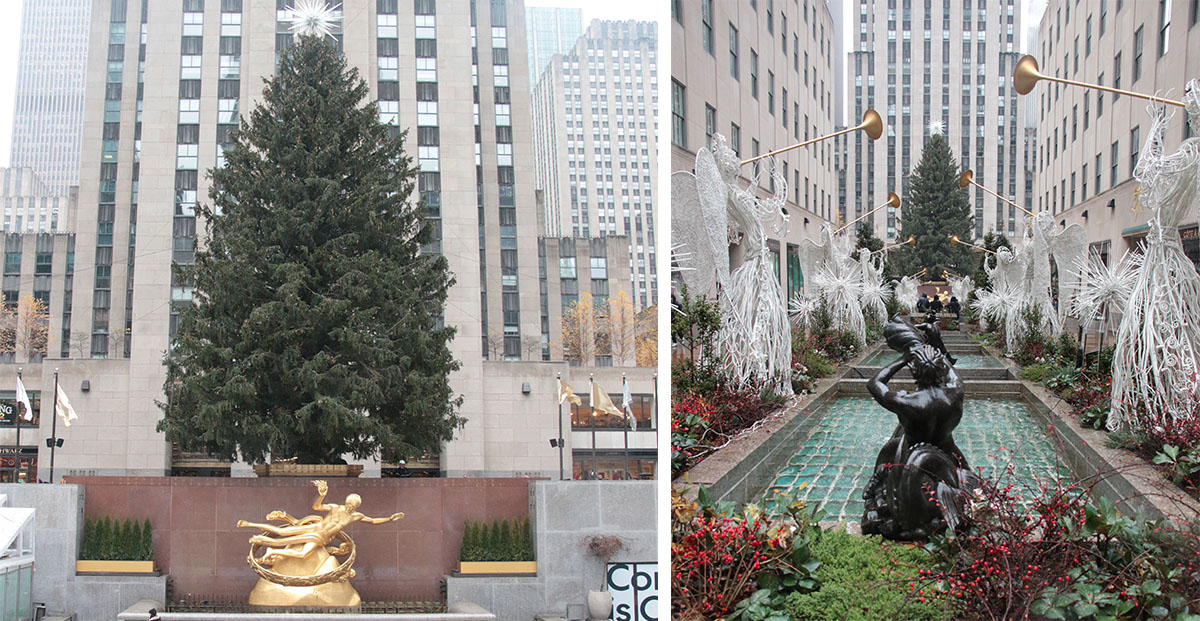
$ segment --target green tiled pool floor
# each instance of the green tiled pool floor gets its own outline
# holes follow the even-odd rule
[[[1002,368],[1002,363],[991,355],[985,354],[953,354],[958,362],[954,365],[958,368]],[[885,366],[900,358],[900,354],[886,348],[869,357],[859,364],[859,366],[876,367]]]
[[[829,402],[814,432],[776,476],[767,493],[769,498],[777,490],[792,493],[797,499],[823,507],[828,519],[859,522],[863,509],[862,491],[872,472],[876,456],[897,425],[896,417],[869,397],[842,397]],[[967,398],[961,423],[954,432],[955,439],[973,469],[982,468],[983,475],[992,478],[999,476],[1011,461],[1017,486],[1034,486],[1037,479],[1048,479],[1056,475],[1069,476],[1069,470],[1057,458],[1052,444],[1023,401]]]

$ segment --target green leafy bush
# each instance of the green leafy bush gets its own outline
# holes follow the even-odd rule
[[[494,521],[490,523],[467,522],[464,527],[459,558],[463,562],[482,561],[534,561],[532,538],[528,519],[518,521],[513,521],[511,525],[508,520]]]
[[[810,593],[790,593],[785,600],[786,609],[793,619],[871,621],[879,619],[904,619],[908,621],[954,619],[953,611],[945,597],[932,589],[922,592],[908,585],[921,581],[920,572],[934,566],[928,553],[920,548],[886,542],[877,536],[857,536],[838,530],[825,532],[813,546],[813,556],[822,563],[816,572],[820,588]]]
[[[1040,383],[1051,377],[1058,376],[1067,370],[1049,362],[1043,362],[1027,365],[1018,372],[1018,377],[1022,380]]]
[[[153,561],[152,537],[149,519],[142,522],[127,519],[119,522],[106,516],[99,519],[91,519],[85,521],[79,555],[79,560],[108,560]]]

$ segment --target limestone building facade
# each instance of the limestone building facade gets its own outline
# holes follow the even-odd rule
[[[1086,229],[1091,249],[1107,260],[1116,260],[1146,237],[1149,212],[1137,203],[1132,173],[1151,123],[1146,100],[1101,91],[1041,81],[1027,97],[1035,98],[1039,126],[1038,153],[1033,191],[1037,210],[1049,210],[1061,226],[1079,223]],[[1043,74],[1181,100],[1187,80],[1200,78],[1200,2],[1185,0],[1135,2],[1128,0],[1101,0],[1078,4],[1070,0],[1051,0],[1041,20],[1035,53]],[[1172,107],[1173,116],[1164,135],[1165,149],[1170,154],[1191,136],[1183,109]],[[1185,252],[1200,267],[1200,243],[1195,212],[1190,213],[1180,227]]]
[[[662,104],[669,109],[671,148],[671,170],[692,171],[697,150],[707,145],[714,134],[720,133],[743,160],[836,131],[834,17],[824,0],[701,0],[694,2],[671,0],[671,100]],[[798,291],[804,281],[799,258],[799,239],[816,238],[823,223],[836,219],[838,188],[833,139],[779,155],[778,162],[788,184],[788,230],[784,236],[768,230],[768,249],[787,297]],[[757,189],[762,196],[770,195],[773,183],[764,173]],[[742,166],[742,183],[749,184],[755,167]],[[729,250],[735,266],[744,253],[739,244]]]
[[[69,235],[54,236],[53,275],[70,275],[71,286],[50,290],[52,334],[64,335],[41,363],[20,362],[28,389],[52,395],[55,370],[80,417],[69,429],[59,424],[55,474],[159,475],[176,471],[198,474],[249,473],[246,464],[216,464],[176,452],[155,429],[163,400],[164,360],[180,306],[191,303],[191,290],[172,276],[172,263],[189,264],[205,229],[193,210],[208,194],[207,169],[223,165],[223,152],[241,115],[254,108],[279,56],[291,43],[289,1],[201,0],[163,3],[140,0],[92,0],[78,210]],[[567,363],[543,363],[543,347],[523,347],[529,336],[536,345],[544,334],[539,269],[539,212],[535,198],[524,8],[522,0],[344,0],[335,34],[348,60],[369,83],[371,99],[378,99],[381,121],[409,131],[406,147],[421,169],[419,189],[440,235],[427,251],[445,255],[455,278],[444,319],[459,330],[450,347],[463,367],[450,378],[468,422],[426,467],[443,476],[558,476],[559,453],[547,440],[558,437],[556,374],[582,382]],[[620,374],[627,371],[635,393],[653,394],[652,369],[591,369],[619,403]],[[35,280],[40,245],[23,243],[20,282]],[[47,464],[50,417],[41,417],[37,438],[40,466]],[[367,474],[385,473],[396,464],[366,463]]]

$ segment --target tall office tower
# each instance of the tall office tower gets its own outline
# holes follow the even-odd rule
[[[36,171],[28,168],[0,168],[0,196],[3,200],[3,218],[0,222],[0,231],[14,233],[52,232],[70,229],[70,218],[75,208],[77,188],[70,188],[65,192],[56,192],[45,184]]]
[[[671,110],[672,170],[692,171],[697,153],[717,132],[725,136],[729,146],[745,159],[835,131],[833,18],[822,0],[702,0],[694,3],[672,0],[672,61]],[[816,237],[823,222],[834,218],[838,185],[832,139],[780,155],[777,161],[788,183],[788,233],[778,234],[768,226],[768,248],[788,298],[804,284],[798,240]],[[764,196],[771,192],[773,183],[764,173],[757,189]],[[742,183],[748,183],[758,166],[742,166]],[[739,243],[730,250],[735,264],[739,262],[745,251]]]
[[[1049,210],[1060,224],[1083,224],[1093,249],[1105,258],[1119,258],[1125,250],[1136,248],[1147,233],[1150,211],[1138,204],[1132,174],[1152,126],[1145,99],[1041,81],[1027,97],[1035,101],[1039,125],[1034,193],[1037,210]],[[1158,1],[1104,0],[1077,4],[1073,1],[1051,0],[1040,22],[1035,50],[1043,74],[1180,100],[1187,82],[1200,76],[1200,2],[1193,0]],[[1191,137],[1184,110],[1168,105],[1173,115],[1163,136],[1165,153],[1173,153],[1185,138]],[[1200,267],[1200,243],[1195,210],[1185,216],[1180,232],[1185,252]]]
[[[172,274],[172,263],[193,263],[195,240],[203,244],[204,226],[194,215],[196,203],[209,195],[208,169],[222,165],[240,116],[253,108],[279,57],[292,43],[290,1],[194,0],[166,3],[143,0],[93,0],[77,233],[66,270],[81,275],[62,320],[52,303],[52,334],[63,334],[63,353],[94,360],[64,361],[60,380],[74,392],[71,397],[81,415],[56,458],[64,473],[159,474],[176,469],[222,466],[179,456],[155,430],[163,400],[164,360],[181,306],[191,303],[192,289]],[[558,454],[545,440],[559,435],[554,409],[554,373],[568,367],[517,365],[508,361],[543,359],[539,288],[539,211],[536,204],[522,0],[329,0],[342,11],[333,32],[348,61],[367,80],[382,121],[408,131],[406,147],[420,169],[418,188],[439,234],[425,251],[444,254],[455,277],[443,319],[458,330],[450,348],[462,367],[450,377],[468,423],[442,451],[432,467],[449,476],[521,473],[546,477],[558,471]],[[635,392],[652,395],[648,370],[645,378],[630,373]],[[366,472],[389,467],[374,461]]]
[[[535,87],[541,74],[547,67],[555,54],[563,54],[574,48],[583,31],[582,18],[582,10],[578,8],[546,7],[526,7],[526,30],[529,66],[529,84],[531,89]]]
[[[895,192],[906,201],[910,173],[919,161],[925,141],[933,131],[941,131],[962,167],[972,169],[977,182],[1023,205],[1025,189],[1023,157],[1024,109],[1012,84],[1011,73],[1020,55],[1022,0],[853,0],[850,34],[852,48],[847,67],[852,103],[846,124],[857,124],[867,109],[876,108],[887,127],[883,137],[874,143],[858,132],[850,140],[848,165],[854,203],[847,208],[850,220],[885,202],[888,192]],[[970,192],[976,239],[993,230],[1017,236],[1023,227],[1023,213],[975,187]],[[899,211],[891,208],[868,217],[879,237],[895,241],[903,214],[904,203]]]
[[[538,188],[543,191],[545,204],[545,229],[548,236],[586,237],[616,235],[628,236],[634,302],[640,309],[656,303],[657,280],[654,205],[657,194],[657,120],[652,111],[658,108],[657,23],[629,21],[593,21],[571,51],[555,56],[533,92],[533,115]]]
[[[65,196],[69,187],[78,184],[81,137],[84,105],[84,82],[88,48],[90,0],[24,0],[12,139],[11,164],[14,168],[32,168],[55,194]]]

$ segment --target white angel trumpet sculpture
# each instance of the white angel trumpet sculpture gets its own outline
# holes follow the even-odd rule
[[[897,300],[901,307],[910,313],[915,312],[915,309],[918,296],[919,281],[914,277],[910,276],[905,276],[898,281],[895,287],[894,292]]]
[[[948,283],[951,291],[951,295],[957,299],[961,305],[966,305],[970,295],[975,289],[975,284],[973,279],[969,276],[955,276],[948,279]]]
[[[1174,154],[1164,155],[1163,133],[1170,118],[1162,104],[1147,106],[1153,121],[1133,176],[1139,183],[1139,200],[1151,213],[1144,252],[1135,262],[1137,276],[1118,330],[1113,365],[1112,412],[1107,421],[1110,429],[1122,428],[1133,422],[1134,413],[1139,409],[1158,418],[1158,423],[1166,424],[1195,417],[1198,400],[1197,372],[1200,365],[1200,277],[1183,251],[1178,229],[1180,222],[1200,205],[1200,138],[1186,139]],[[1200,81],[1191,80],[1183,98],[1188,121],[1194,131],[1200,132]]]
[[[786,200],[787,185],[773,158],[768,158],[758,168],[750,187],[758,187],[762,172],[769,171],[775,181],[776,193],[767,199],[759,199],[754,191],[741,188],[738,182],[740,159],[727,145],[723,136],[716,135],[711,148],[701,148],[696,156],[695,173],[677,172],[672,175],[672,223],[674,240],[688,248],[690,270],[679,274],[692,294],[717,296],[722,312],[722,327],[717,337],[716,352],[734,385],[743,388],[766,388],[781,396],[791,395],[791,333],[783,291],[770,262],[766,236],[768,223],[778,232],[786,232],[786,216],[782,210]],[[729,261],[729,244],[734,241],[741,243],[744,251],[742,264],[731,271]]]
[[[859,268],[861,279],[860,304],[864,317],[870,317],[880,326],[887,323],[887,311],[886,302],[890,294],[890,288],[882,279],[883,263],[881,258],[873,256],[872,252],[863,247],[859,252]]]

